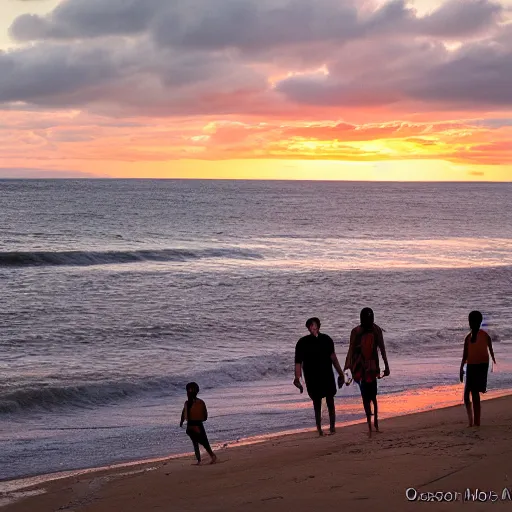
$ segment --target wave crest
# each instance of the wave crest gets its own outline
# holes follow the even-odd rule
[[[225,362],[214,369],[199,374],[158,377],[133,378],[128,380],[114,380],[86,383],[74,385],[65,384],[61,385],[56,384],[49,386],[44,383],[6,392],[0,393],[0,413],[14,413],[32,409],[51,410],[64,407],[74,407],[83,408],[104,405],[147,393],[161,395],[173,395],[177,393],[184,393],[185,384],[191,380],[199,382],[202,389],[208,389],[227,385],[238,382],[248,382],[293,375],[293,356],[279,355],[274,355],[246,357],[234,362]]]
[[[141,250],[127,251],[60,251],[54,252],[50,251],[26,252],[0,252],[0,267],[54,266],[84,266],[133,263],[149,261],[153,262],[181,262],[191,260],[218,258],[246,260],[255,259],[264,259],[261,254],[246,250],[235,248],[209,248],[196,250],[182,249]]]

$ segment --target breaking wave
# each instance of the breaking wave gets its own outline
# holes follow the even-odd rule
[[[133,378],[122,380],[106,380],[98,382],[91,382],[74,385],[64,384],[58,384],[48,385],[44,383],[37,385],[8,391],[0,392],[0,413],[12,413],[33,409],[51,410],[63,407],[73,407],[84,408],[105,405],[124,399],[148,393],[152,395],[171,395],[184,392],[184,388],[187,382],[194,380],[200,382],[203,389],[207,389],[232,384],[230,383],[256,381],[268,378],[275,378],[293,374],[293,358],[281,355],[246,357],[234,362],[224,362],[215,369],[206,372],[189,375],[165,376]]]
[[[64,251],[52,252],[48,251],[34,252],[0,252],[0,267],[52,266],[85,266],[132,263],[149,261],[154,262],[181,262],[191,260],[214,258],[236,259],[240,260],[263,259],[261,254],[247,250],[232,248],[209,248],[196,250],[182,249],[141,250],[127,251]]]

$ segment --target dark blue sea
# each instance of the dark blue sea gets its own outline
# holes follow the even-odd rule
[[[295,342],[307,332],[303,324],[309,316],[319,316],[323,331],[332,337],[343,365],[351,329],[357,324],[361,307],[371,306],[384,333],[392,374],[380,382],[383,417],[461,402],[462,391],[458,374],[469,310],[483,311],[485,328],[492,336],[498,364],[489,377],[489,397],[512,388],[512,184],[292,182],[141,180],[0,181],[0,480],[187,452],[191,450],[188,438],[178,425],[187,381],[196,380],[211,413],[206,428],[216,448],[247,437],[314,426],[310,402],[292,386]],[[338,390],[336,403],[339,423],[362,420],[363,414],[356,387]]]

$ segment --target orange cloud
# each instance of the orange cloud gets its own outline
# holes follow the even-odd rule
[[[31,126],[30,114],[10,112],[5,118],[4,126],[0,130],[0,147],[6,166],[26,162],[62,161],[65,169],[67,161],[160,162],[188,159],[199,159],[207,161],[241,159],[334,160],[354,162],[409,160],[442,160],[464,165],[493,165],[512,164],[512,126],[490,127],[479,121],[459,120],[424,123],[401,121],[373,124],[359,124],[344,122],[265,121],[256,119],[238,120],[227,118],[223,120],[188,118],[168,120],[145,118],[128,118],[117,122],[113,119],[76,112],[44,114]]]
[[[201,161],[221,175],[228,161],[259,164],[260,175],[269,177],[268,168],[288,177],[281,162],[308,162],[299,175],[316,178],[319,174],[310,168],[323,168],[326,176],[337,176],[333,162],[341,162],[344,178],[365,167],[365,179],[373,176],[371,166],[386,170],[386,176],[401,179],[410,171],[399,163],[413,160],[417,178],[482,176],[474,166],[486,167],[485,176],[511,180],[512,150],[512,25],[505,23],[509,11],[497,0],[440,1],[424,14],[403,1],[361,2],[357,0],[283,0],[277,8],[273,0],[220,0],[213,20],[210,0],[183,2],[160,0],[134,0],[130,2],[92,2],[88,0],[67,0],[45,16],[21,15],[14,21],[10,34],[21,44],[9,52],[0,52],[0,152],[4,169],[78,169],[88,173],[92,167],[115,169],[115,176],[151,168],[160,177],[181,166],[185,176],[198,176]]]

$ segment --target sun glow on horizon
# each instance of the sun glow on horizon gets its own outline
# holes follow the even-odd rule
[[[194,159],[151,162],[132,162],[90,161],[85,166],[82,160],[68,162],[68,168],[76,170],[79,177],[81,172],[86,173],[86,177],[113,178],[183,179],[272,180],[337,181],[397,181],[402,182],[429,181],[510,181],[510,169],[501,169],[494,166],[482,167],[460,166],[441,161],[424,161],[420,160],[375,162],[351,162],[331,160],[314,160],[258,159],[210,161]],[[59,174],[60,164],[50,164],[48,168],[53,169],[56,178]]]
[[[248,11],[259,15],[252,17],[236,10],[230,2],[221,3],[212,32],[197,27],[207,27],[211,16],[207,2],[168,11],[169,5],[138,0],[111,4],[81,0],[26,2],[11,0],[0,7],[0,53],[0,72],[6,70],[0,83],[2,122],[0,129],[0,176],[156,177],[179,178],[428,181],[512,181],[512,95],[506,91],[508,63],[512,54],[511,0],[418,0],[398,4],[388,0],[367,2],[324,0],[316,2],[283,0],[277,10],[271,3],[245,0]],[[153,19],[175,19],[181,30],[166,33]],[[90,22],[104,15],[98,27]],[[287,23],[276,24],[276,16]]]

